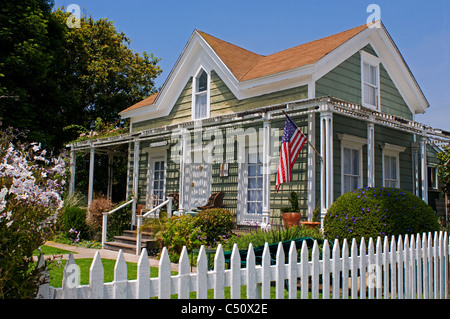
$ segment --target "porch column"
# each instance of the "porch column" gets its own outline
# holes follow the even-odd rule
[[[181,130],[181,134],[180,139],[181,137],[180,150],[179,161],[180,165],[179,172],[179,196],[178,210],[181,215],[185,215],[185,208],[184,193],[185,181],[184,175],[185,171],[187,143],[187,134],[188,134],[185,129],[179,129]]]
[[[419,173],[418,162],[419,164],[418,158],[418,154],[420,147],[419,143],[417,142],[412,142],[411,146],[412,158],[412,164],[413,184],[413,192],[416,196],[420,196],[419,192],[420,188],[419,183],[420,178],[419,177]]]
[[[92,146],[91,145],[90,152],[89,171],[88,191],[88,205],[89,207],[92,202],[93,198],[93,190],[94,174],[94,170],[95,152],[95,148]]]
[[[270,167],[270,163],[271,155],[270,157],[271,145],[271,129],[270,114],[268,114],[263,122],[263,200],[261,229],[270,229]]]
[[[316,156],[315,151],[310,144],[315,145],[315,135],[316,129],[315,131],[316,118],[315,113],[310,113],[308,116],[308,138],[310,143],[308,143],[308,180],[307,184],[308,198],[308,208],[307,215],[308,221],[311,221],[313,217],[313,213],[316,206]]]
[[[427,145],[425,136],[420,139],[421,166],[421,182],[422,198],[427,204],[428,202],[428,188],[427,167],[427,149],[426,145]]]
[[[75,153],[73,145],[71,147],[70,155],[71,153],[70,162],[70,173],[69,192],[69,196],[71,196],[74,194],[75,184],[76,164],[76,153]]]
[[[108,156],[108,170],[107,175],[108,173],[107,186],[107,197],[111,199],[112,195],[113,177],[113,161],[114,157],[112,153],[109,153]]]
[[[375,144],[374,127],[374,123],[368,121],[367,126],[367,141],[368,145],[367,150],[368,172],[367,171],[368,176],[367,185],[369,187],[374,187],[375,185]]]
[[[322,222],[325,215],[333,200],[333,120],[332,107],[328,105],[321,106],[320,117],[321,141],[321,155],[322,159],[321,166],[321,212]]]
[[[138,189],[139,169],[140,147],[140,142],[138,138],[135,138],[134,143],[134,152],[133,173],[133,182],[132,186],[133,194],[133,198],[137,198],[138,196]],[[132,225],[135,225],[136,221],[136,205],[137,201],[136,200],[133,202],[132,209]]]

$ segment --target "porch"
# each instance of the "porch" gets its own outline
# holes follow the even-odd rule
[[[450,133],[397,116],[385,113],[332,97],[321,97],[268,106],[241,112],[143,130],[118,136],[69,144],[71,155],[71,168],[70,193],[74,192],[76,174],[75,169],[75,153],[89,151],[90,157],[88,192],[88,204],[92,203],[93,195],[94,169],[93,162],[96,154],[100,152],[112,153],[128,145],[128,176],[125,187],[126,198],[136,198],[132,203],[132,224],[137,225],[136,210],[138,204],[146,206],[148,194],[155,195],[157,204],[166,201],[168,194],[179,193],[179,204],[172,210],[183,215],[205,204],[212,193],[224,192],[223,204],[235,213],[238,225],[257,225],[264,228],[273,223],[281,223],[279,209],[287,204],[287,198],[292,191],[300,193],[301,211],[307,220],[312,220],[314,209],[319,206],[322,217],[341,192],[344,174],[338,145],[350,137],[349,132],[332,126],[339,119],[350,119],[366,128],[357,142],[361,144],[359,156],[363,159],[358,187],[384,186],[384,177],[380,182],[378,177],[380,173],[375,160],[379,153],[390,141],[376,139],[375,130],[383,128],[411,137],[405,145],[411,169],[411,179],[397,185],[407,186],[408,190],[428,201],[428,174],[427,148],[449,144]],[[279,157],[279,145],[284,125],[284,111],[291,117],[319,152],[321,157],[316,155],[311,146],[305,145],[293,170],[293,182],[282,185],[279,193],[275,192],[275,178]]]

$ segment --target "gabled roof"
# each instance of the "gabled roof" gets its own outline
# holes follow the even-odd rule
[[[317,61],[368,27],[365,24],[358,27],[333,35],[285,50],[266,56],[260,55],[215,37],[199,30],[195,30],[211,47],[218,56],[234,75],[238,81],[244,81],[282,72],[317,62]],[[141,107],[154,104],[158,94],[156,93],[120,112],[121,113],[131,111]]]
[[[210,64],[210,69],[214,69],[237,98],[242,99],[265,94],[280,90],[297,86],[301,83],[312,83],[328,72],[367,44],[371,44],[379,56],[388,72],[413,114],[423,113],[429,105],[424,95],[398,49],[383,24],[380,21],[378,27],[370,28],[366,24],[285,50],[265,56],[250,51],[197,30],[193,32],[186,46],[163,86],[160,93],[152,95],[119,113],[123,118],[132,118],[134,122],[165,116],[169,114],[176,100],[189,78],[202,63]]]
[[[208,43],[236,77],[240,81],[244,81],[278,73],[314,63],[368,27],[365,23],[364,25],[333,35],[285,50],[266,56],[259,55],[219,39],[200,31],[198,32]]]
[[[154,103],[159,93],[160,92],[157,92],[153,94],[139,102],[135,104],[120,112],[120,113],[134,110],[144,106],[150,105]]]

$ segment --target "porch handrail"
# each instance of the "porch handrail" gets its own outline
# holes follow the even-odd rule
[[[102,229],[102,248],[104,248],[106,243],[107,237],[107,217],[113,213],[131,204],[136,202],[136,198],[134,198],[129,201],[107,212],[103,212]],[[136,206],[134,205],[133,205],[134,207]]]
[[[142,215],[142,214],[136,215],[137,219],[136,240],[136,255],[140,255],[141,249],[141,233],[140,229],[142,225],[142,220],[158,210],[167,205],[167,216],[168,218],[172,217],[172,203],[173,199],[172,197],[168,197],[166,201],[163,202],[149,211]]]
[[[167,205],[168,206],[167,213],[167,217],[171,217],[172,209],[172,197],[168,197],[168,199],[144,214],[142,217],[145,218],[147,217],[159,209]],[[169,205],[170,206],[170,210],[169,207]],[[169,204],[170,201],[170,205]]]

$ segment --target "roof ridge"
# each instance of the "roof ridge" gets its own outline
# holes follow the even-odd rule
[[[310,62],[313,63],[317,61],[337,48],[367,28],[366,24],[324,37],[301,44],[293,47],[276,52],[266,56],[248,70],[245,75],[240,78],[240,80],[247,80],[260,77],[261,76],[251,76],[245,77],[253,71],[254,71],[259,67],[278,56],[283,54],[297,50],[301,48],[306,48],[311,45],[326,42],[328,43],[332,38],[336,39],[344,36],[345,35],[350,34],[351,36],[347,38],[347,37],[338,42],[338,45],[332,47],[326,46],[330,48],[330,49],[322,55],[314,59]],[[285,70],[280,71],[285,71],[293,68],[288,68]],[[279,72],[274,72],[270,74],[278,73]],[[311,64],[309,63],[307,63],[306,65]],[[291,56],[286,57],[290,58]]]
[[[213,50],[225,64],[235,76],[239,80],[255,65],[262,59],[266,56],[254,52],[229,42],[218,38],[207,33],[196,29],[196,32],[210,45]]]

